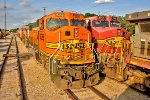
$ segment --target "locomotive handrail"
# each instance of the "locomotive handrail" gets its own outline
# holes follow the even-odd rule
[[[118,70],[117,73],[121,75],[122,74],[121,69],[122,71],[122,66],[119,66],[119,70],[118,67],[117,70]],[[119,46],[117,45],[117,48],[114,54],[114,58],[113,62],[115,63],[116,53],[119,48]],[[121,48],[121,53],[119,54],[123,55],[123,52]],[[120,56],[120,59],[122,63],[122,56]],[[117,43],[120,44],[121,42],[120,40],[119,43]],[[124,41],[124,37],[123,40]],[[125,42],[123,42],[123,43],[124,43]],[[118,72],[119,71],[119,73]]]
[[[115,50],[114,57],[116,56],[116,53],[119,48],[119,45],[117,45],[117,49]],[[120,40],[118,44],[120,44],[121,42]],[[114,60],[115,61],[115,59]],[[123,40],[124,41],[124,40]],[[123,43],[124,43],[124,42]]]
[[[64,42],[61,43],[60,39],[61,39],[61,33],[59,32],[59,44],[58,44],[58,48],[53,52],[53,54],[49,57],[49,72],[50,72],[51,61],[50,60],[55,55],[55,57],[53,58],[52,62],[55,60],[59,53],[59,54],[62,48],[61,47],[64,44]],[[99,55],[97,54],[96,50],[92,47],[92,50],[90,46],[90,36],[89,36],[90,34],[88,33],[88,45],[90,49],[92,51],[92,54],[93,54],[93,48],[95,53],[96,53],[97,56]],[[53,73],[53,63],[52,63],[52,73]],[[86,60],[86,54],[84,54]],[[55,55],[56,52],[58,53]],[[60,49],[60,50],[59,49]],[[59,50],[59,51],[58,50]],[[57,51],[58,51],[58,52]]]
[[[50,63],[51,65],[50,60],[54,55],[61,46],[60,43],[61,39],[60,41],[61,37],[61,35],[59,31],[58,35],[59,33],[59,43],[58,47],[54,52],[49,58],[49,73],[50,71]],[[53,69],[53,62],[52,64],[52,69]],[[53,58],[53,60],[54,60],[54,59]],[[53,71],[53,70],[52,70],[52,71]]]
[[[106,45],[105,43],[103,45],[101,49],[100,52],[101,52],[105,44]],[[101,58],[102,59],[102,57]],[[98,60],[99,60],[99,59]],[[100,62],[100,61],[99,61]]]
[[[51,59],[60,47],[61,47],[60,42],[60,31],[59,33],[59,39],[58,37],[59,41],[58,48],[56,49],[50,57]]]
[[[90,42],[89,42],[90,41],[90,36],[89,35],[90,35],[90,33],[88,33],[88,45],[91,51],[92,51],[92,54],[93,54],[93,50],[94,50],[94,52],[96,53],[97,56],[98,56],[98,54],[94,48],[94,47],[92,49],[90,48]],[[93,49],[93,50],[92,49]],[[86,56],[85,56],[86,57]]]

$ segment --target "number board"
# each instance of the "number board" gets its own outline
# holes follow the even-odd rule
[[[86,47],[85,43],[78,43],[72,44],[64,43],[62,47],[62,49],[85,49]]]
[[[44,40],[44,34],[40,34],[40,40]]]
[[[59,17],[64,17],[64,13],[57,13],[56,16]]]

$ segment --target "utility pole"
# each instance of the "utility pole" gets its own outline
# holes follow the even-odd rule
[[[5,41],[6,39],[6,7],[7,9],[6,4],[6,0],[4,0],[4,7],[5,19]]]
[[[44,11],[44,16],[46,16],[46,7],[42,7]]]

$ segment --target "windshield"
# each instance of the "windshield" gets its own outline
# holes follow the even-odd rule
[[[120,27],[120,23],[118,22],[110,22],[110,26],[113,27]]]
[[[72,19],[71,21],[71,25],[74,26],[81,26],[86,27],[86,24],[84,20],[76,20]]]
[[[66,19],[47,19],[47,28],[50,29],[57,27],[68,26],[68,20]]]
[[[93,21],[92,23],[94,27],[109,27],[109,22],[107,21]]]

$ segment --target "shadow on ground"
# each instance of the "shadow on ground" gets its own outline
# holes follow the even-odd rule
[[[128,87],[122,94],[118,95],[115,95],[110,99],[115,100],[150,100],[150,96],[149,96],[134,89],[130,87]],[[133,93],[133,91],[134,91],[134,92]]]

